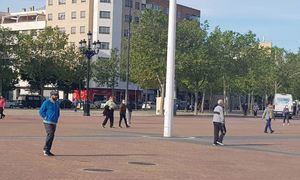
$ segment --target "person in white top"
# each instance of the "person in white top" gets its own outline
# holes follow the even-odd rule
[[[226,133],[225,120],[224,116],[224,112],[223,107],[224,103],[222,99],[219,99],[218,101],[218,105],[214,108],[213,115],[214,134],[214,140],[213,145],[224,145],[223,143],[223,139]]]

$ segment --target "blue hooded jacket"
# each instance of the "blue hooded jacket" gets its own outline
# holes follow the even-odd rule
[[[59,103],[57,102],[53,102],[49,99],[48,99],[44,101],[39,111],[40,116],[43,118],[43,122],[49,124],[57,124],[59,116],[60,116],[60,112]]]

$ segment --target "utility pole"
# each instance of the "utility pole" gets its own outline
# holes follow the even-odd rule
[[[168,44],[167,63],[166,84],[166,94],[165,103],[164,130],[164,137],[171,137],[172,129],[172,121],[174,113],[174,103],[175,71],[175,67],[176,35],[176,23],[177,7],[176,0],[170,0],[169,3],[169,18],[168,39]]]

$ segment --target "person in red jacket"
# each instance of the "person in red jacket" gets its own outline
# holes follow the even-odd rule
[[[6,116],[3,114],[6,102],[4,98],[1,96],[0,97],[0,119],[4,118]]]

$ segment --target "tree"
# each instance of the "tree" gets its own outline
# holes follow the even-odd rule
[[[46,27],[45,30],[39,32],[33,31],[30,34],[21,36],[19,43],[20,47],[17,52],[18,57],[20,61],[20,67],[19,69],[22,80],[26,80],[30,85],[31,90],[35,91],[39,89],[40,95],[43,95],[43,90],[45,85],[56,84],[59,77],[59,72],[62,70],[60,66],[64,53],[68,38],[66,34],[62,33],[56,28]]]
[[[145,89],[159,89],[163,101],[165,93],[166,69],[167,45],[168,23],[168,19],[166,15],[161,11],[153,10],[146,10],[141,15],[139,24],[134,24],[133,26],[131,42],[131,57],[130,80],[136,83],[140,86]],[[163,102],[161,103],[161,110],[163,106]]]
[[[18,39],[18,34],[17,32],[13,32],[8,29],[2,28],[0,26],[0,95],[4,94],[3,93],[3,92],[7,92],[15,88],[15,84],[17,84],[18,80],[17,75],[18,77],[17,66],[18,62],[15,58],[14,53],[18,47],[17,43]]]
[[[206,43],[207,39],[207,31],[208,25],[207,23],[203,24],[201,29],[198,21],[184,20],[177,23],[177,54],[176,58],[177,66],[177,79],[184,88],[191,92],[195,93],[195,99],[194,112],[195,116],[198,112],[197,110],[198,104],[198,93],[202,90],[203,92],[207,84],[207,79],[209,74],[210,64],[208,60],[207,45]]]
[[[114,87],[115,87],[120,76],[119,69],[120,58],[119,51],[116,49],[112,49],[111,52],[111,56],[110,58],[106,58],[100,57],[97,61],[92,64],[92,76],[95,82],[100,85],[104,85],[112,89],[112,96],[114,93]]]

